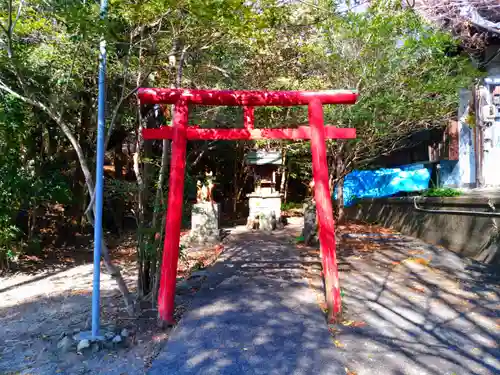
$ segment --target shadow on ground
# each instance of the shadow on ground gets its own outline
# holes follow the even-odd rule
[[[174,331],[166,347],[154,363],[149,374],[275,374],[440,375],[474,375],[499,374],[498,324],[499,312],[498,276],[492,268],[470,261],[444,249],[383,229],[369,226],[349,225],[340,228],[339,264],[345,311],[343,324],[329,327],[334,337],[328,337],[326,322],[317,305],[324,306],[323,286],[319,276],[321,271],[319,251],[305,247],[298,250],[290,243],[294,236],[289,233],[271,236],[240,233],[219,264],[212,269],[205,285],[195,299],[188,314]],[[308,275],[309,285],[304,284],[303,275]],[[311,283],[311,273],[317,279]]]
[[[302,276],[313,274],[319,279],[321,267],[317,249],[298,248],[291,243],[300,229],[292,227],[276,234],[238,233],[231,235],[219,262],[205,271],[200,291],[193,296],[187,311],[149,371],[150,375],[233,374],[305,374],[345,375],[347,371],[359,375],[486,375],[499,373],[499,307],[498,276],[492,268],[470,261],[444,249],[377,227],[351,225],[340,228],[339,260],[346,321],[334,327],[333,339],[321,311],[322,282],[311,283]],[[89,315],[91,266],[87,265],[0,292],[0,373],[17,371],[21,374],[143,374],[148,352],[139,346],[107,356],[78,356],[74,353],[62,356],[54,350],[62,330],[84,328]],[[106,279],[103,283],[104,317],[122,301],[114,294],[115,285]],[[162,342],[166,335],[158,337],[152,330],[148,340]],[[186,297],[178,294],[178,302]]]
[[[341,326],[335,335],[348,368],[358,374],[431,374],[435,375],[500,374],[499,327],[499,276],[494,267],[483,265],[462,257],[443,248],[429,245],[415,239],[375,227],[352,225],[340,228],[342,233],[339,249],[340,261],[349,265],[346,271],[341,273],[341,284],[345,295],[344,304],[347,308],[346,316],[349,326]]]
[[[337,353],[315,295],[303,277],[305,265],[295,247],[289,242],[293,237],[287,232],[270,235],[251,233],[243,233],[233,236],[230,246],[216,265],[211,268],[206,280],[183,319],[174,330],[165,348],[154,362],[149,374],[208,374],[329,374],[345,374],[345,369]]]
[[[120,374],[116,365],[116,352],[106,356],[104,352],[95,355],[88,352],[83,356],[76,354],[76,348],[68,352],[62,352],[56,347],[63,334],[71,334],[90,328],[92,265],[81,265],[76,267],[18,282],[0,290],[0,374],[29,374],[33,375],[74,374]],[[121,319],[127,316],[123,308],[123,303],[114,283],[109,275],[103,274],[101,278],[101,322],[130,327],[130,323],[137,323]],[[124,366],[135,370],[132,374],[140,374],[144,367],[143,360],[135,361],[135,356],[142,353],[138,347],[129,353],[122,350],[120,361]],[[122,271],[131,288],[135,279],[135,270],[125,267]]]

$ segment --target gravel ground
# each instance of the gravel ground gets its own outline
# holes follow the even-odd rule
[[[176,300],[180,311],[186,310],[180,324],[171,332],[159,332],[154,323],[154,312],[135,320],[127,320],[113,281],[106,275],[102,275],[103,323],[127,327],[133,332],[126,348],[79,355],[75,352],[61,353],[56,347],[62,333],[87,329],[90,312],[92,265],[85,265],[31,275],[18,274],[0,278],[0,374],[52,375],[57,374],[144,374],[152,361],[151,374],[239,374],[418,375],[491,375],[500,373],[499,329],[500,315],[499,277],[494,269],[460,257],[449,251],[391,231],[371,226],[351,225],[340,227],[338,252],[344,311],[343,324],[328,326],[321,311],[324,307],[319,250],[294,246],[294,238],[299,232],[300,222],[295,218],[285,232],[272,234],[248,233],[241,227],[233,231],[218,262],[188,282],[179,284]],[[135,268],[123,264],[123,273],[132,289],[135,282]]]
[[[95,363],[101,365],[101,356],[85,358],[76,354],[76,352],[62,353],[57,350],[57,344],[62,334],[66,332],[71,333],[88,328],[88,320],[90,316],[91,302],[92,264],[78,266],[67,270],[54,271],[33,276],[17,275],[2,279],[0,286],[0,335],[2,342],[0,349],[0,373],[41,374],[71,373],[76,374],[90,373]],[[108,317],[112,317],[120,314],[121,300],[117,294],[114,283],[108,275],[103,275],[101,286],[103,301],[103,322],[109,323]],[[135,279],[133,269],[124,271],[126,279],[132,284]],[[111,363],[113,357],[108,356]]]
[[[161,345],[168,337],[168,331],[160,331],[156,324],[156,310],[144,310],[139,318],[129,318],[124,310],[122,300],[114,282],[104,269],[101,275],[101,321],[103,326],[116,326],[119,333],[122,328],[126,328],[131,332],[130,336],[115,348],[104,349],[94,353],[89,350],[84,351],[82,355],[76,353],[76,349],[65,353],[56,347],[64,333],[70,335],[90,328],[92,277],[92,264],[86,264],[68,268],[52,268],[50,272],[41,272],[29,275],[21,273],[0,278],[0,374],[52,375],[57,374],[87,374],[132,375],[144,373]],[[199,263],[208,264],[218,255],[213,248],[189,250],[186,261],[180,264],[179,275],[189,275],[189,269]],[[193,277],[187,281],[180,281],[176,299],[179,308],[176,315],[180,315],[202,281],[204,277]],[[131,291],[135,291],[136,273],[134,263],[125,257],[125,261],[121,263],[122,273]],[[130,250],[124,245],[122,250],[129,256]]]

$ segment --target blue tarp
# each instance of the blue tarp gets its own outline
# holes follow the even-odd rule
[[[430,179],[430,171],[422,165],[418,165],[411,168],[405,167],[401,168],[353,171],[345,177],[344,184],[344,204],[347,208],[358,198],[377,198],[391,196],[401,192],[410,192],[423,190],[428,188]]]

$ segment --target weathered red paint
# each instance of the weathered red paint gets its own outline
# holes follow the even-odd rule
[[[335,237],[334,220],[328,172],[325,131],[323,115],[323,108],[322,103],[318,100],[314,100],[309,103],[308,110],[309,120],[311,127],[311,143],[312,163],[314,183],[314,191],[316,206],[317,217],[319,226],[319,237],[322,259],[329,322],[335,322],[337,317],[341,311],[341,299],[336,258],[336,244]]]
[[[186,137],[190,140],[248,140],[273,139],[288,139],[292,140],[307,139],[311,139],[311,128],[308,126],[303,126],[293,129],[206,129],[198,128],[189,126],[186,131]],[[174,131],[172,127],[165,126],[160,128],[147,129],[143,129],[143,138],[146,140],[161,139],[172,139]],[[334,139],[352,139],[356,137],[356,130],[353,128],[345,128],[325,127],[326,138]]]
[[[340,290],[336,260],[334,222],[329,186],[325,138],[346,139],[355,138],[356,134],[355,129],[324,127],[322,104],[354,104],[358,94],[350,91],[288,92],[254,91],[183,90],[179,89],[139,89],[139,95],[142,104],[175,104],[174,122],[172,127],[163,127],[156,129],[143,129],[143,139],[172,139],[172,158],[170,175],[168,205],[162,268],[158,303],[160,320],[172,323],[173,319],[175,290],[181,223],[186,155],[186,143],[188,139],[206,140],[211,139],[255,140],[262,139],[311,139],[311,145],[315,195],[319,228],[319,233],[326,290],[326,295],[329,312],[328,319],[333,322],[341,311]],[[227,105],[244,106],[244,129],[203,129],[196,126],[188,126],[188,103],[206,105]],[[310,126],[302,126],[291,129],[254,129],[254,107],[266,105],[288,106],[293,105],[308,105]]]
[[[175,104],[181,97],[191,104],[208,105],[241,106],[287,106],[308,105],[312,99],[318,99],[323,104],[354,104],[357,99],[357,92],[353,91],[345,90],[307,91],[241,91],[219,90],[199,90],[177,89],[147,88],[140,88],[138,91],[138,96],[142,104]]]
[[[161,271],[161,279],[158,298],[158,304],[159,318],[169,323],[173,323],[174,302],[178,260],[179,252],[179,247],[182,213],[183,196],[186,161],[186,147],[187,141],[186,134],[186,130],[188,123],[188,106],[185,100],[181,100],[175,104],[172,132],[172,142],[171,151],[172,155],[169,185],[168,201],[162,264]]]

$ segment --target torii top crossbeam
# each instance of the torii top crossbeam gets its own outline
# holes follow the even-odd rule
[[[355,104],[358,94],[352,91],[242,91],[141,88],[138,93],[141,104],[175,104],[172,127],[166,125],[156,129],[143,129],[143,139],[172,139],[172,147],[168,202],[160,286],[158,297],[159,318],[172,324],[173,320],[175,289],[181,224],[186,157],[186,142],[190,139],[206,140],[211,139],[251,140],[264,139],[310,139],[314,182],[314,190],[319,227],[319,237],[321,249],[326,298],[329,311],[328,319],[333,322],[341,311],[340,290],[336,260],[334,223],[326,153],[325,139],[343,139],[356,138],[355,129],[325,127],[323,117],[323,105],[332,104]],[[243,106],[244,110],[243,128],[223,129],[208,129],[188,125],[189,104],[208,105]],[[296,106],[308,105],[309,126],[300,126],[296,128],[262,129],[254,129],[254,106]]]
[[[188,104],[211,105],[244,106],[244,129],[202,129],[197,126],[189,126],[186,130],[186,138],[192,140],[248,140],[271,139],[281,139],[298,140],[311,138],[310,126],[300,126],[296,128],[260,129],[254,129],[254,106],[288,106],[307,105],[313,100],[318,100],[323,104],[352,104],[356,102],[357,92],[342,90],[316,91],[255,91],[199,90],[169,89],[141,88],[138,94],[142,104],[175,104],[182,100]],[[173,127],[165,126],[155,129],[143,129],[143,136],[145,140],[162,139],[172,139],[174,131]],[[330,139],[351,139],[356,137],[355,129],[349,128],[338,128],[327,126],[325,130],[325,138]]]
[[[357,99],[357,92],[346,90],[306,91],[242,91],[220,90],[198,90],[176,89],[146,88],[140,88],[138,94],[142,104],[174,104],[183,99],[188,103],[203,105],[246,106],[289,106],[308,105],[312,99],[318,100],[323,104],[354,104]]]

